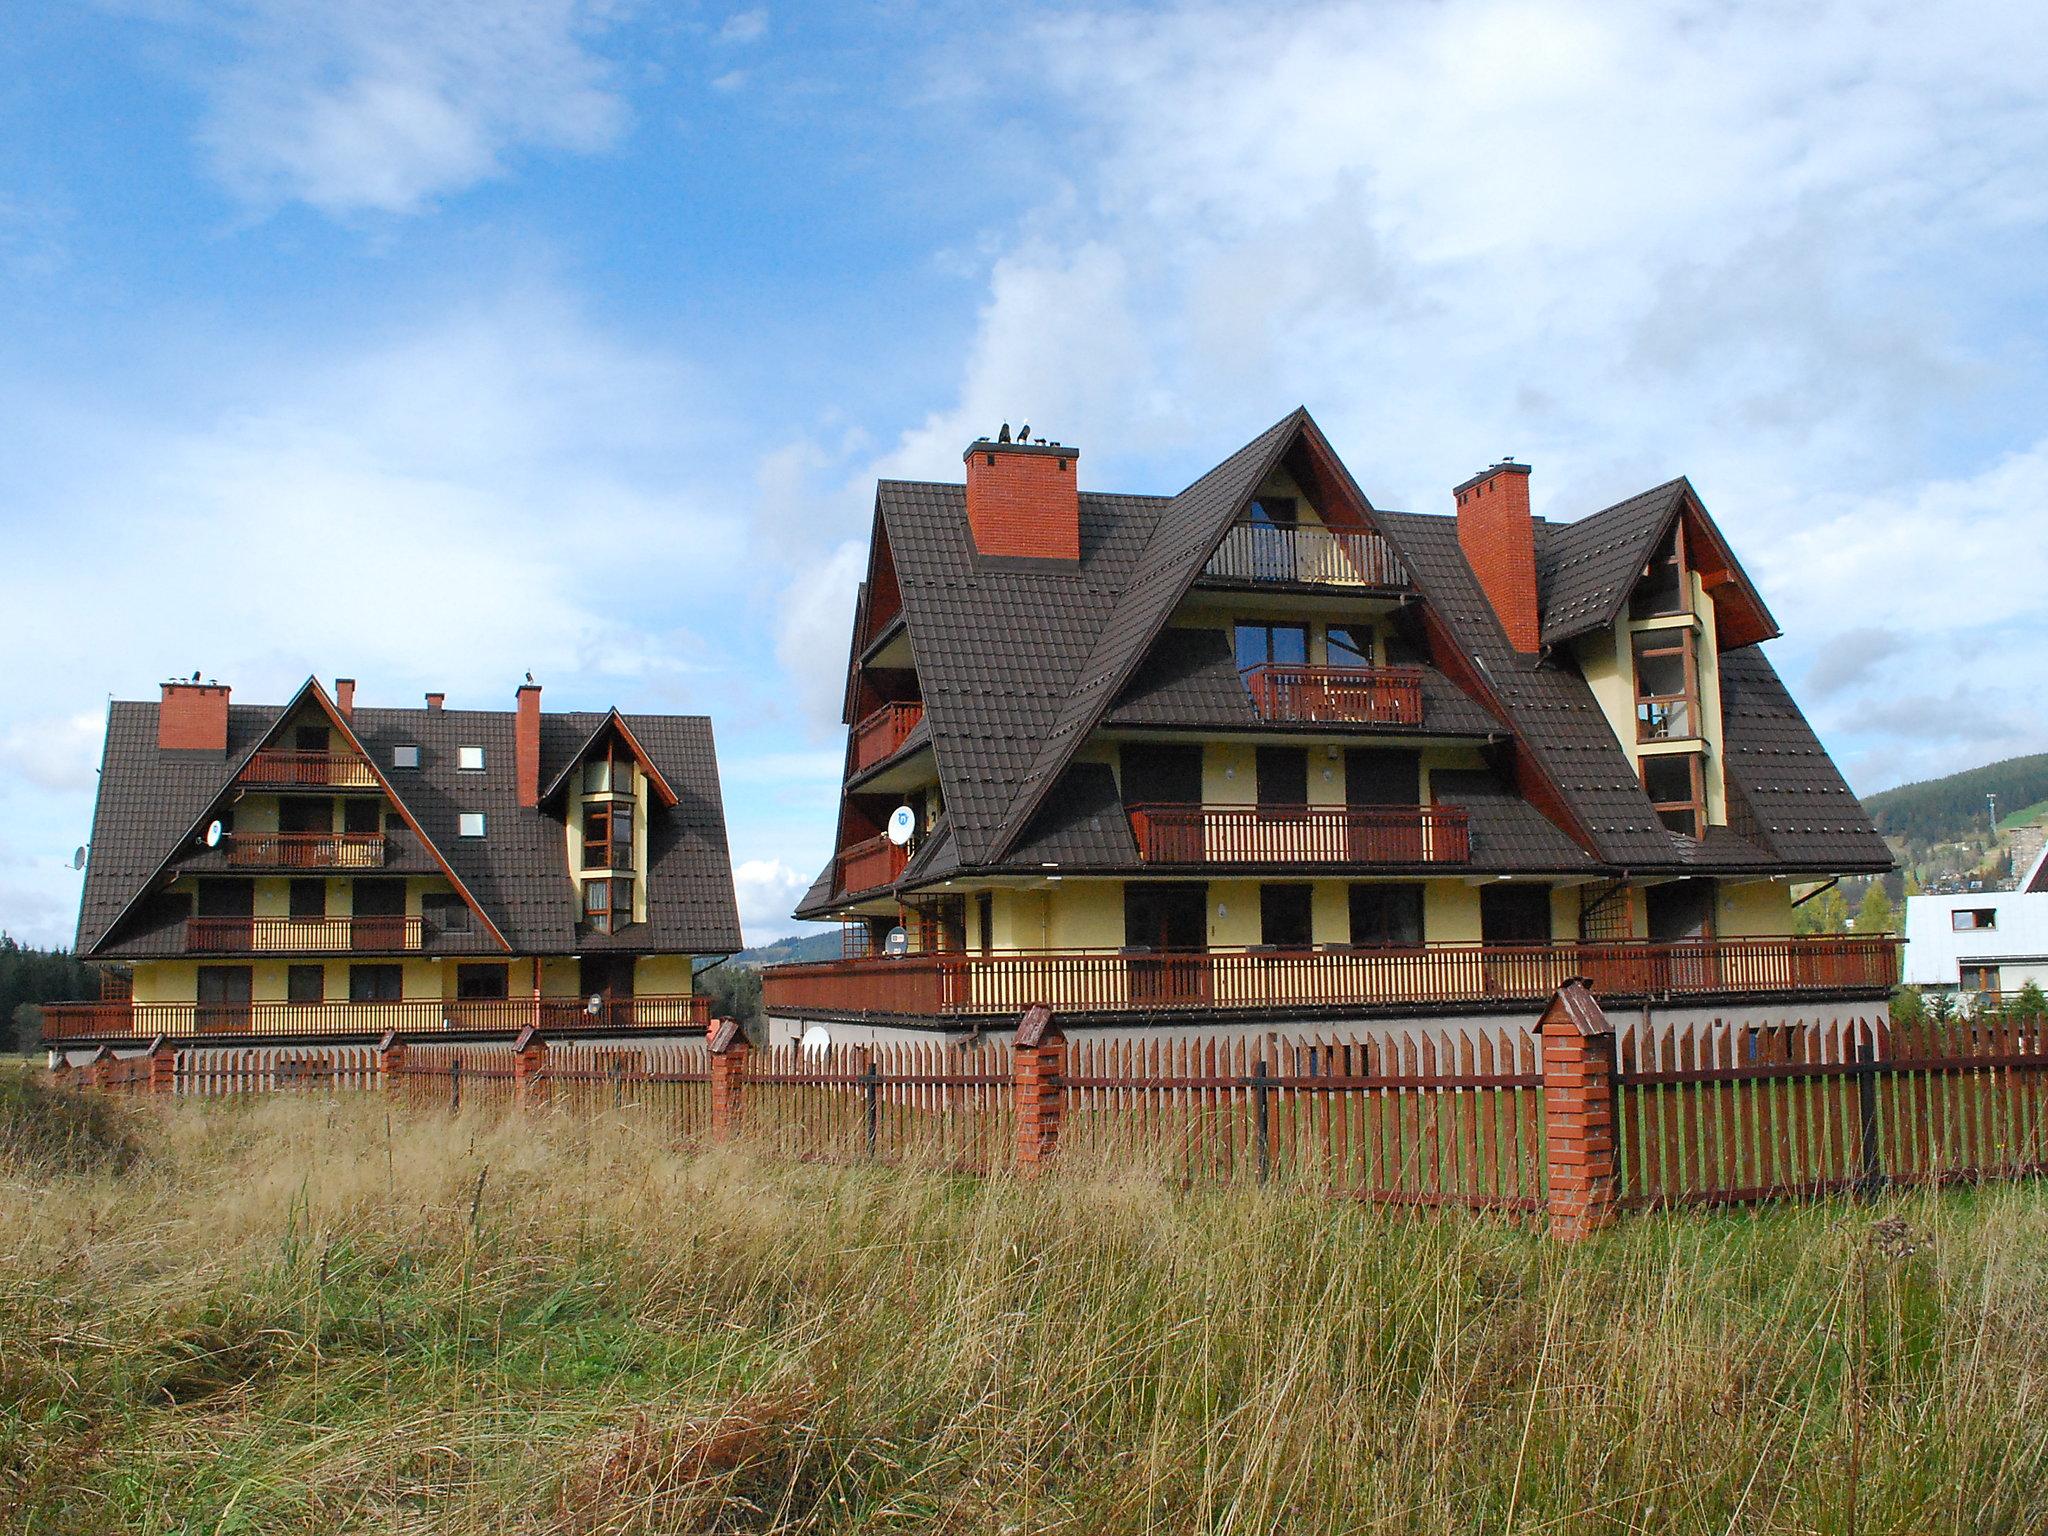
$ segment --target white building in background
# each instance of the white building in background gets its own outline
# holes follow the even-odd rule
[[[1907,985],[1975,994],[2019,992],[2031,981],[2048,990],[2048,847],[2041,850],[2013,889],[1913,896],[1906,901],[1904,979]]]

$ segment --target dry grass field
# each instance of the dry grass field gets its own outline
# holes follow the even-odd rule
[[[1030,1183],[672,1151],[631,1118],[392,1111],[375,1098],[124,1105],[66,1124],[26,1079],[0,1080],[0,1522],[8,1532],[1210,1532],[2037,1532],[2048,1526],[2048,1199],[2033,1185],[1744,1214],[1643,1219],[1571,1250],[1496,1220],[1378,1213],[1283,1191],[1177,1191],[1126,1160]]]

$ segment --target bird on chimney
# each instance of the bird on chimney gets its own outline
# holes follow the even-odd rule
[[[1012,439],[1009,424],[1005,421],[1001,426],[997,441],[1004,444],[1010,443]]]
[[[191,681],[195,684],[199,683],[201,679],[201,671],[196,669],[192,675]]]
[[[1018,441],[1027,443],[1031,441],[1029,424],[1027,423],[1021,426],[1018,436]]]
[[[531,685],[534,681],[534,676],[530,670],[525,673],[525,682]]]

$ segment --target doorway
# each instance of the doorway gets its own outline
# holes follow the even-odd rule
[[[1207,949],[1207,883],[1132,882],[1125,885],[1125,935],[1132,999],[1167,1005],[1203,1001],[1210,995]]]

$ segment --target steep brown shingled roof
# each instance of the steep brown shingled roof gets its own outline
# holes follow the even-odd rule
[[[1618,616],[1642,571],[1683,506],[1688,484],[1681,477],[1566,525],[1538,523],[1538,566],[1543,645],[1555,645],[1610,626]]]

